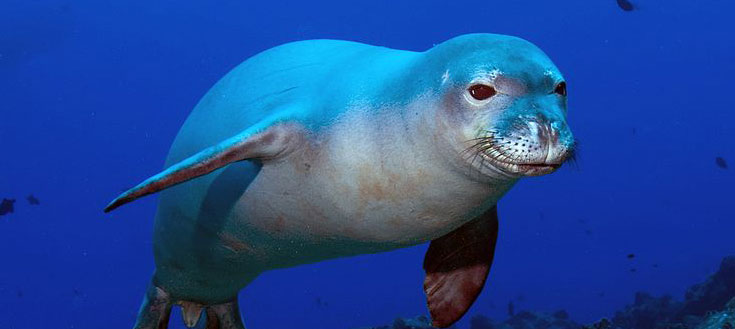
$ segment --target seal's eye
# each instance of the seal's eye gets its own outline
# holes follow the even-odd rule
[[[496,94],[496,90],[492,87],[487,85],[480,84],[476,84],[469,87],[468,90],[470,94],[474,99],[479,100],[484,100],[490,98]]]
[[[567,94],[566,87],[566,83],[562,81],[563,82],[558,83],[556,87],[555,88],[554,92],[562,96],[566,96]]]

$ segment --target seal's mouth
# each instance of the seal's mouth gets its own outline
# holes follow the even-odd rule
[[[558,140],[550,143],[546,141],[539,143],[525,137],[498,137],[494,133],[487,136],[471,140],[472,144],[467,149],[472,157],[468,158],[471,165],[482,171],[489,170],[511,177],[524,176],[537,176],[549,174],[560,168],[565,161],[574,160],[574,145],[566,146],[559,144]]]
[[[549,174],[557,170],[562,166],[562,162],[554,163],[537,162],[535,163],[524,163],[520,162],[516,163],[502,160],[500,157],[495,157],[486,153],[480,154],[488,161],[485,163],[512,175],[535,176],[539,176]]]

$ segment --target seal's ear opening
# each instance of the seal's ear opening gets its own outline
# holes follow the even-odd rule
[[[424,259],[424,269],[426,273],[424,288],[430,313],[432,318],[432,325],[441,328],[449,327],[465,314],[479,295],[484,286],[494,255],[498,229],[497,208],[495,206],[482,215],[452,232],[431,242]]]
[[[175,164],[158,174],[151,177],[120,195],[104,209],[106,213],[146,195],[152,194],[200,176],[210,173],[231,163],[251,159],[272,159],[284,155],[289,148],[289,144],[297,139],[292,136],[299,131],[293,125],[283,124],[269,125],[266,129],[258,129],[264,125],[256,125],[239,134],[225,140]]]

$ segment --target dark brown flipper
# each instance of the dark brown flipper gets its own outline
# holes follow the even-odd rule
[[[482,215],[452,232],[431,242],[425,257],[423,266],[426,273],[424,287],[432,320],[432,325],[441,328],[449,327],[463,316],[474,302],[483,288],[493,259],[498,229],[497,208],[494,206]]]
[[[157,287],[151,284],[148,289],[142,305],[141,305],[134,328],[135,329],[164,329],[168,328],[169,319],[172,306],[173,303],[169,294]]]
[[[170,295],[162,289],[152,284],[149,287],[141,307],[138,314],[134,329],[167,329],[172,306],[176,304],[180,305],[182,309],[182,314],[186,328],[202,327],[201,315],[203,310],[206,315],[204,326],[208,329],[245,329],[239,310],[237,296],[225,303],[209,305],[205,305],[195,302],[181,300],[177,301],[173,300]]]
[[[242,321],[239,310],[237,298],[232,301],[227,303],[216,305],[208,306],[206,310],[207,318],[207,324],[206,329],[246,329]]]
[[[293,143],[300,131],[292,124],[281,124],[264,127],[257,125],[216,145],[210,147],[180,162],[173,165],[157,175],[151,177],[119,196],[103,210],[109,212],[120,206],[145,196],[209,173],[231,163],[248,159],[272,159],[282,154]]]

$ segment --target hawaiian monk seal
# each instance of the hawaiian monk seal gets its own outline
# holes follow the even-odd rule
[[[345,256],[386,251],[431,241],[423,264],[426,274],[424,286],[434,326],[448,327],[466,312],[482,289],[493,258],[498,227],[496,203],[520,177],[551,173],[572,155],[575,143],[566,121],[566,85],[558,69],[539,48],[519,38],[488,34],[472,34],[454,38],[423,52],[410,52],[343,41],[317,40],[290,43],[267,50],[243,62],[219,81],[202,99],[183,125],[170,151],[165,170],[119,196],[106,208],[105,212],[145,195],[162,191],[155,223],[154,251],[157,267],[134,328],[165,328],[172,305],[181,305],[187,327],[196,326],[204,310],[207,328],[244,328],[237,307],[237,292],[264,271]]]

